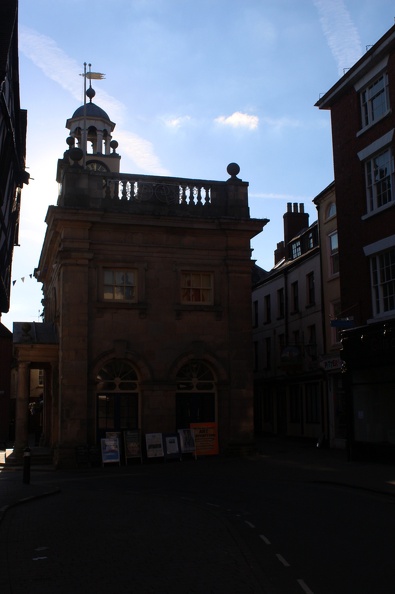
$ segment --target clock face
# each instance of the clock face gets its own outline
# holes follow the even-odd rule
[[[86,165],[87,169],[89,169],[93,171],[104,172],[108,172],[109,170],[102,162],[98,161],[88,161]]]

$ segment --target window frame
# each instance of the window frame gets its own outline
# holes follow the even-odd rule
[[[291,283],[291,290],[292,308],[292,312],[290,313],[298,313],[300,309],[299,298],[299,286],[298,281],[295,281]]]
[[[381,317],[393,315],[395,311],[395,246],[388,249],[371,255],[370,258],[371,283],[372,299],[372,308],[374,317]],[[389,272],[390,276],[385,279],[381,278],[384,272]],[[390,261],[386,263],[382,261],[386,256],[390,256]],[[391,303],[392,307],[385,307],[386,301]],[[387,292],[386,287],[391,291]]]
[[[200,270],[188,270],[180,270],[180,304],[186,306],[194,305],[203,306],[210,306],[214,305],[214,274],[212,271]],[[195,299],[185,299],[185,291],[189,291],[191,295],[198,296],[201,298]],[[183,282],[189,274],[190,280],[194,282],[195,284],[188,286]],[[205,285],[202,282],[203,277],[210,280],[209,285]],[[204,294],[209,297],[206,299],[202,298]],[[200,283],[197,282],[197,277],[200,277]]]
[[[329,242],[328,251],[330,263],[330,272],[331,276],[339,275],[339,254],[338,237],[338,233],[337,229],[332,232],[328,234],[328,244]],[[332,238],[336,236],[336,248],[333,248],[332,243]]]
[[[264,323],[267,324],[271,323],[271,296],[272,295],[268,294],[264,296]]]
[[[370,82],[359,91],[360,104],[361,124],[362,130],[374,124],[385,116],[389,110],[389,89],[388,76],[386,72],[382,73],[369,81]]]
[[[367,214],[378,212],[394,204],[394,157],[393,152],[390,146],[386,146],[384,149],[373,154],[364,160],[366,199]],[[383,164],[388,170],[385,177],[379,177],[380,170],[383,169]],[[385,159],[380,166],[379,159],[384,157]]]
[[[283,319],[285,315],[285,295],[284,288],[282,287],[277,290],[277,297],[278,319]]]
[[[102,300],[106,303],[116,304],[129,303],[138,303],[138,271],[136,268],[118,267],[106,267],[108,266],[102,268]],[[132,275],[133,282],[128,283],[117,283],[117,274],[125,274]],[[112,293],[114,297],[106,297],[106,288],[111,286],[113,290]],[[113,274],[113,282],[106,282],[106,276],[109,272]],[[127,289],[131,289],[131,297],[125,297],[126,291]],[[123,297],[116,297],[116,291],[117,287],[121,291],[117,294],[122,295],[123,292]]]

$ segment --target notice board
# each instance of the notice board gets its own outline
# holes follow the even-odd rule
[[[147,458],[152,458],[163,457],[164,453],[162,435],[161,433],[152,433],[145,435],[146,442],[146,446]]]
[[[177,433],[173,433],[171,434],[163,434],[164,451],[165,455],[165,459],[176,458],[181,459],[181,453],[179,441],[179,437]]]
[[[191,423],[191,429],[193,429],[195,437],[196,451],[196,456],[212,455],[216,455],[219,453],[218,436],[218,427],[216,423],[208,422],[210,423]]]
[[[141,434],[140,431],[136,430],[132,431],[133,430],[128,430],[124,432],[124,439],[125,457],[126,461],[133,458],[139,458],[142,462]]]
[[[179,429],[178,432],[180,441],[181,453],[184,454],[192,454],[196,457],[196,451],[195,438],[193,429],[189,428]]]
[[[101,448],[102,464],[109,463],[118,463],[120,466],[120,453],[119,442],[118,438],[101,438]]]

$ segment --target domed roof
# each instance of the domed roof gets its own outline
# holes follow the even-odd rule
[[[108,115],[105,111],[95,104],[89,101],[86,105],[86,117],[91,118],[101,118],[110,121],[110,119]],[[71,119],[82,117],[84,117],[84,106],[80,106],[74,113]]]

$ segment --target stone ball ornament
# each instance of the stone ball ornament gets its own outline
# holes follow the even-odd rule
[[[231,177],[231,179],[237,179],[237,175],[239,174],[240,170],[240,168],[238,164],[233,162],[227,166],[227,172]]]

